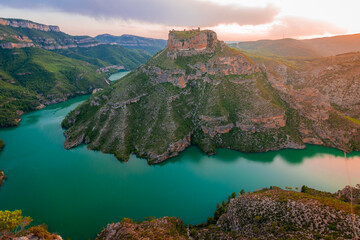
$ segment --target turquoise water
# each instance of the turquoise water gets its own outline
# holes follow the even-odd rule
[[[131,72],[129,71],[120,71],[120,72],[113,74],[109,77],[110,82],[111,81],[115,81],[120,79],[125,76],[129,73]]]
[[[140,220],[147,216],[161,217],[165,215],[181,217],[188,224],[201,223],[214,213],[217,202],[224,200],[233,192],[239,192],[243,187],[247,192],[272,185],[298,187],[304,184],[316,188],[329,191],[335,191],[345,186],[351,179],[352,183],[360,183],[360,153],[349,155],[349,159],[345,163],[342,151],[316,146],[309,146],[304,150],[284,150],[276,152],[253,154],[246,154],[230,150],[219,150],[216,156],[206,156],[195,147],[191,147],[183,153],[161,165],[149,166],[146,161],[132,156],[128,163],[119,162],[111,155],[89,150],[83,146],[68,151],[63,148],[64,138],[60,123],[66,114],[88,97],[84,96],[25,115],[18,128],[0,130],[0,137],[6,144],[4,151],[0,153],[0,167],[9,177],[0,190],[0,210],[22,209],[24,214],[35,219],[35,224],[46,223],[51,231],[61,234],[63,238],[80,239],[94,238],[107,223],[120,221],[124,217]]]

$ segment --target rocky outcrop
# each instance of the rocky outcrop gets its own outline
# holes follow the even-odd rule
[[[354,187],[348,186],[347,185],[344,189],[340,190],[336,193],[336,197],[343,200],[347,202],[351,202],[355,204],[360,204],[360,184],[358,184]]]
[[[140,222],[135,222],[129,219],[123,219],[121,222],[117,223],[108,224],[106,228],[102,232],[98,234],[96,240],[107,240],[130,239],[173,239],[182,240],[189,239],[187,235],[187,231],[182,221],[176,218],[172,217],[165,217],[157,219],[151,219],[146,221]]]
[[[167,47],[171,50],[186,51],[196,50],[194,51],[200,52],[207,49],[214,49],[218,42],[217,36],[215,32],[209,30],[203,31],[197,30],[192,30],[176,31],[174,30],[169,32]]]
[[[250,238],[265,239],[285,239],[289,238],[310,239],[317,237],[327,237],[332,236],[338,239],[346,238],[354,235],[353,220],[348,208],[346,212],[340,208],[332,207],[324,203],[327,201],[335,201],[335,199],[322,199],[318,200],[302,193],[288,192],[278,189],[275,190],[269,190],[264,193],[247,194],[231,200],[227,208],[226,213],[221,216],[216,225],[223,229],[234,231]],[[354,215],[355,230],[356,234],[360,235],[360,215]],[[347,206],[345,203],[341,206]]]
[[[3,183],[6,179],[6,176],[3,171],[0,171],[0,187],[1,187]]]
[[[23,28],[34,29],[42,31],[49,31],[56,32],[60,32],[60,28],[57,26],[48,25],[40,24],[29,21],[18,19],[8,19],[0,18],[0,25],[4,25],[19,28]]]

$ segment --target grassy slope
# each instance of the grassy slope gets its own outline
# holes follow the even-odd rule
[[[48,99],[55,97],[62,97],[66,94],[74,94],[78,91],[82,91],[89,92],[91,88],[105,86],[104,80],[104,76],[96,73],[96,67],[85,62],[65,57],[61,55],[37,48],[26,48],[22,49],[0,49],[0,111],[0,127],[6,127],[16,125],[15,119],[19,117],[14,111],[19,110],[26,112],[34,109],[39,103],[39,94]]]
[[[56,50],[54,51],[58,53],[68,57],[85,61],[100,67],[103,67],[109,65],[124,65],[127,69],[132,70],[144,63],[152,56],[150,54],[142,50],[133,50],[127,49],[121,46],[115,45],[101,45],[96,47],[86,48],[76,48]]]

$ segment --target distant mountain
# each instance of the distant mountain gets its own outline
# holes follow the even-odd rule
[[[312,39],[306,40],[302,40],[302,42],[306,43],[309,45],[318,52],[324,56],[329,56],[352,52],[356,52],[360,51],[360,34],[356,34],[352,35],[345,35],[330,37]]]
[[[27,20],[13,19],[8,19],[0,18],[0,48],[10,48],[33,47],[40,47],[48,50],[68,48],[81,47],[87,47],[96,46],[101,44],[93,38],[88,36],[72,36],[67,34],[60,31],[59,27],[55,26],[49,26],[32,22]]]
[[[120,69],[131,70],[146,62],[152,56],[143,50],[129,49],[120,46],[101,43],[89,36],[72,36],[60,31],[59,27],[36,23],[26,20],[0,18],[0,127],[16,126],[20,120],[22,114],[57,102],[64,101],[71,97],[84,94],[89,94],[96,88],[102,88],[107,86],[106,79],[109,73],[103,73]]]
[[[85,61],[100,67],[104,67],[109,65],[119,65],[124,66],[124,69],[128,70],[132,70],[144,63],[151,57],[151,54],[143,50],[132,49],[128,49],[118,45],[112,45],[104,44],[99,46],[84,48],[76,48],[62,49],[54,50],[54,52],[61,54],[68,57]]]
[[[104,35],[99,35],[94,38],[99,41],[99,42],[111,44],[118,44],[124,47],[131,49],[141,49],[146,51],[153,55],[161,50],[166,47],[167,41],[162,39],[158,39],[148,38],[131,35],[114,36],[109,34],[102,34]]]
[[[286,57],[292,56],[293,57],[319,57],[322,55],[314,49],[311,45],[304,42],[293,39],[282,39],[278,40],[265,40],[242,42],[233,43],[227,44],[231,47],[242,49],[249,52],[264,56],[270,56],[274,55]]]
[[[253,53],[264,56],[270,56],[274,55],[286,57],[320,57],[331,56],[351,52],[355,52],[360,51],[360,34],[356,34],[354,35],[347,35],[331,37],[302,40],[289,39],[269,40],[249,41],[245,42],[229,43],[228,45],[232,47],[240,49]]]

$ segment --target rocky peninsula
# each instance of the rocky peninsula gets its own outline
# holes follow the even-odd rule
[[[158,163],[176,155],[191,145],[196,145],[207,154],[214,154],[217,148],[229,148],[246,152],[262,152],[287,148],[304,148],[306,144],[315,144],[338,148],[347,152],[360,149],[360,119],[359,99],[360,85],[353,80],[359,67],[360,53],[347,54],[328,58],[313,59],[305,61],[299,60],[294,64],[269,58],[249,57],[225,45],[212,30],[195,30],[186,31],[170,31],[167,48],[155,55],[147,63],[104,91],[94,94],[90,99],[68,115],[61,125],[67,129],[65,146],[68,150],[84,142],[91,149],[115,154],[118,159],[127,161],[131,153],[147,159],[150,164]]]

